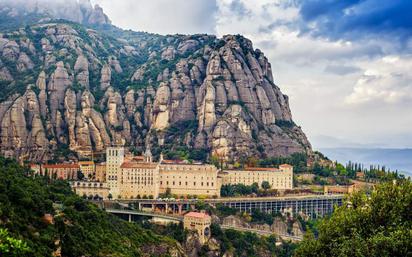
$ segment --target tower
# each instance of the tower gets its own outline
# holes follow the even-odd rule
[[[152,162],[152,154],[150,150],[150,149],[149,145],[146,149],[145,153],[144,154],[144,161],[150,163]]]
[[[108,147],[106,150],[106,173],[107,173],[106,177],[108,185],[110,189],[110,192],[115,200],[118,196],[120,192],[119,188],[121,181],[121,169],[120,167],[124,161],[124,147]]]

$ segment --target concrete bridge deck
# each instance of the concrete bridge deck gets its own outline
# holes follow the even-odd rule
[[[215,206],[219,204],[236,209],[242,212],[246,212],[250,214],[255,210],[268,213],[278,213],[286,211],[296,214],[304,214],[312,218],[322,217],[331,214],[336,206],[339,206],[343,204],[344,195],[300,195],[296,196],[270,197],[253,197],[248,198],[244,197],[237,197],[213,199],[206,199],[202,200],[196,199],[174,199],[162,200],[146,199],[106,201],[107,205],[114,204],[120,204],[126,206],[130,204],[140,211],[159,212],[181,214],[185,211],[194,210],[196,203],[201,201],[209,204]]]
[[[110,209],[105,209],[106,212],[114,214],[122,214],[129,215],[144,216],[158,218],[166,220],[175,221],[179,222],[183,221],[183,216],[171,215],[164,214],[158,213],[145,212],[133,210],[117,209],[112,209],[108,208]],[[129,218],[129,221],[131,221],[131,218]]]

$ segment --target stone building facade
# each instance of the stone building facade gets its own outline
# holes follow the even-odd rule
[[[266,168],[250,167],[243,170],[225,170],[219,174],[222,176],[222,185],[237,184],[243,184],[249,186],[256,183],[261,186],[263,181],[268,181],[272,189],[284,190],[293,188],[293,166],[285,164],[279,166],[279,168]]]
[[[42,164],[36,165],[38,164],[31,165],[31,169],[33,170],[35,174],[38,174],[44,176],[48,176],[52,179],[73,180],[77,180],[78,171],[80,170],[80,166],[78,164],[66,163],[62,163],[60,164]]]
[[[93,180],[95,179],[95,165],[93,161],[79,161],[78,163],[80,167],[80,170],[86,179]]]
[[[216,197],[220,196],[220,191],[221,183],[218,177],[218,170],[214,165],[198,164],[186,164],[173,161],[161,161],[158,167],[160,176],[160,193],[165,193],[168,187],[170,189],[171,193],[180,196],[189,196],[187,195],[197,196]]]
[[[159,170],[156,163],[146,162],[126,162],[121,165],[121,181],[119,189],[120,197],[126,199],[144,197],[144,196],[153,198],[157,198],[159,194]]]
[[[119,156],[119,154],[124,154],[124,150],[111,148],[107,150],[108,154],[106,166],[108,184],[114,199],[118,198],[127,199],[140,197],[157,198],[160,193],[165,193],[169,188],[171,194],[179,196],[193,196],[216,197],[220,196],[221,181],[218,177],[218,171],[216,167],[212,165],[196,164],[190,164],[178,161],[163,160],[162,155],[159,162],[153,162],[150,150],[145,151],[144,156],[130,157]],[[124,162],[120,163],[121,159]],[[117,152],[112,151],[117,150]]]
[[[89,198],[96,198],[96,196],[100,198],[107,199],[108,199],[109,191],[110,188],[108,187],[107,183],[103,183],[94,181],[74,181],[70,183],[72,189],[77,195],[81,196],[85,196]]]
[[[110,193],[112,194],[113,198],[118,198],[120,195],[120,188],[119,188],[121,181],[121,168],[120,168],[124,161],[125,152],[124,151],[124,147],[108,147],[106,150],[106,180],[110,189]]]
[[[106,182],[106,163],[97,163],[95,166],[95,180],[99,182]]]
[[[196,231],[199,237],[200,243],[203,244],[207,242],[211,235],[210,227],[211,223],[211,217],[205,213],[193,212],[189,212],[184,216],[183,223],[184,229],[190,230],[192,231]]]

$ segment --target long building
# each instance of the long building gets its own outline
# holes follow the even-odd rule
[[[123,147],[111,147],[107,149],[107,160],[106,164],[107,180],[113,198],[131,199],[132,198],[157,198],[160,194],[168,192],[179,197],[184,196],[193,196],[200,197],[215,198],[220,196],[221,185],[238,184],[251,185],[257,183],[260,187],[264,181],[267,181],[272,189],[284,190],[293,188],[293,167],[287,164],[281,165],[277,168],[247,168],[243,170],[225,170],[220,173],[214,165],[202,164],[191,164],[182,161],[168,160],[164,160],[162,154],[158,163],[153,161],[150,149],[147,149],[143,156],[125,156],[125,152]]]
[[[249,186],[255,183],[257,183],[260,187],[264,181],[269,182],[271,189],[275,189],[284,190],[293,188],[293,166],[287,164],[279,165],[279,168],[268,168],[252,167],[248,167],[242,170],[225,170],[221,172],[222,180],[222,185],[237,184],[243,184]]]
[[[214,165],[190,164],[178,161],[168,160],[163,160],[162,155],[159,162],[153,162],[151,153],[148,148],[143,157],[125,158],[123,147],[113,148],[107,149],[107,179],[111,194],[115,198],[127,199],[143,197],[152,198],[157,198],[159,194],[169,192],[174,195],[181,196],[193,196],[216,197],[220,196],[220,191],[221,183],[218,177],[218,170]]]

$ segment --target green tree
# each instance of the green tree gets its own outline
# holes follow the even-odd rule
[[[5,229],[0,228],[0,256],[7,257],[15,257],[24,256],[24,254],[29,252],[29,249],[26,243],[21,240],[16,239],[10,236],[7,230]]]
[[[263,181],[261,185],[261,187],[265,190],[269,190],[271,187],[270,183],[267,181]]]
[[[337,209],[329,219],[325,219],[319,224],[318,231],[318,239],[311,233],[307,234],[305,239],[301,243],[294,256],[304,257],[312,256],[411,256],[412,250],[412,184],[410,179],[393,182],[389,182],[379,185],[368,195],[363,192],[356,193],[349,198],[345,204]]]

